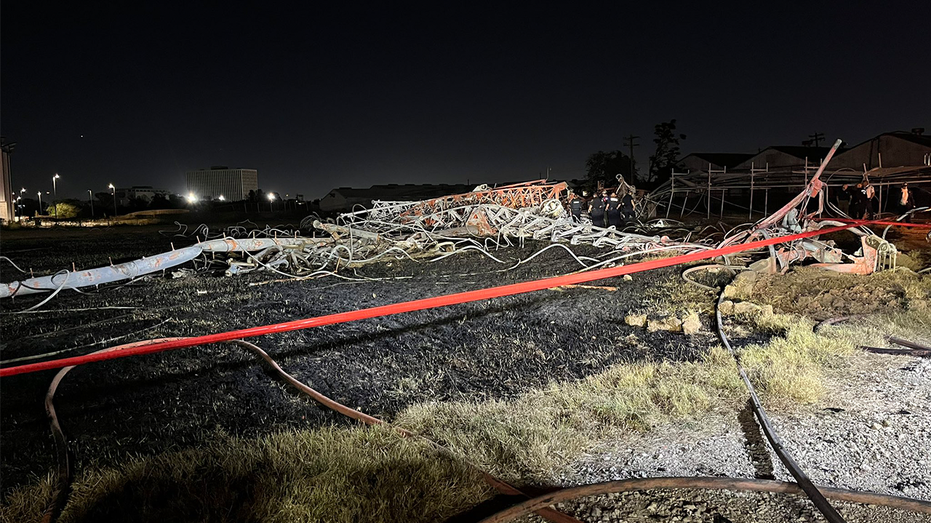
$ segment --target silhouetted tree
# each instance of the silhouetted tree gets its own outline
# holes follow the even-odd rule
[[[648,175],[643,181],[647,185],[657,185],[668,179],[673,167],[680,156],[679,141],[687,139],[685,134],[676,134],[676,119],[655,125],[654,130],[655,137],[653,141],[656,146],[655,153],[648,158],[650,162]]]
[[[169,203],[169,208],[176,209],[182,209],[187,206],[187,202],[186,198],[180,195],[174,194],[170,194],[168,199]]]
[[[152,199],[149,205],[150,209],[166,209],[171,208],[169,200],[165,196],[161,194],[155,194]]]
[[[72,199],[61,201],[49,206],[46,213],[59,219],[72,219],[77,217],[80,213],[82,209],[82,202]]]
[[[140,197],[133,197],[129,199],[129,206],[131,211],[137,211],[147,209],[149,206],[149,202],[146,198]]]
[[[97,200],[97,205],[100,209],[104,210],[111,215],[115,214],[114,213],[114,201],[113,196],[111,192],[98,192],[94,194]]]
[[[616,174],[622,174],[627,182],[631,182],[631,164],[629,156],[618,150],[608,152],[600,151],[589,156],[586,162],[587,173],[586,177],[589,181],[592,188],[596,187],[599,181],[603,182],[605,187],[613,187],[618,185]],[[637,167],[634,163],[634,171]]]

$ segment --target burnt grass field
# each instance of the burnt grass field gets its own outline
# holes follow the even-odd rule
[[[677,280],[681,268],[672,267],[589,284],[616,288],[573,288],[546,291],[249,339],[274,357],[283,369],[322,393],[361,411],[390,419],[404,407],[423,401],[503,399],[558,381],[577,380],[619,362],[643,360],[693,360],[716,339],[709,334],[692,336],[627,326],[622,319],[633,310],[656,314],[666,283]],[[2,301],[2,360],[55,352],[61,357],[80,355],[114,345],[153,338],[204,335],[565,274],[581,267],[564,249],[551,249],[515,268],[508,268],[547,245],[529,242],[523,246],[493,251],[503,265],[473,250],[433,263],[397,259],[341,272],[357,282],[328,277],[294,282],[262,271],[229,278],[220,272],[195,272],[176,279],[168,271],[127,283],[77,292],[65,290],[36,312],[16,314],[46,297],[23,296]],[[59,419],[70,442],[75,472],[90,465],[113,465],[131,457],[196,446],[220,433],[251,437],[287,429],[351,423],[280,382],[256,355],[231,344],[217,344],[79,366],[63,379],[55,398]],[[159,227],[4,231],[1,254],[38,276],[74,266],[80,269],[127,261],[195,243],[196,239],[159,235]],[[4,494],[55,469],[55,449],[44,409],[45,393],[56,370],[4,378],[0,383],[0,454]],[[4,261],[3,282],[24,277]],[[574,253],[596,255],[605,251],[575,245]]]

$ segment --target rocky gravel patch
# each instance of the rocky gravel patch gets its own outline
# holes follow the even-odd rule
[[[558,509],[572,515],[583,522],[624,523],[645,523],[668,522],[695,523],[761,523],[784,522],[819,522],[825,520],[805,497],[785,494],[682,489],[672,490],[659,489],[654,491],[634,492],[601,495],[555,505]],[[839,501],[832,503],[849,523],[927,523],[929,519],[927,515],[885,507],[863,505]],[[527,517],[524,521],[545,521],[535,515]]]
[[[863,353],[829,379],[827,395],[818,404],[789,411],[773,409],[767,412],[774,427],[793,457],[816,484],[846,489],[868,491],[931,501],[931,413],[926,406],[931,404],[931,360],[917,358]],[[564,485],[579,485],[631,478],[670,476],[717,476],[793,480],[765,442],[755,423],[747,423],[747,410],[719,411],[689,423],[658,427],[645,434],[631,434],[573,464],[554,481]],[[655,491],[596,496],[566,504],[567,510],[586,522],[703,521],[724,522],[824,521],[812,504],[804,497],[778,494],[744,493],[697,490]],[[839,502],[834,505],[850,522],[929,522],[931,515],[878,507]]]

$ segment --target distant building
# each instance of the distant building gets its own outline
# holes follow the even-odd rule
[[[221,197],[228,201],[238,201],[248,199],[250,191],[258,191],[257,171],[253,169],[231,169],[225,166],[214,166],[209,169],[204,169],[186,172],[186,185],[188,193],[192,193],[199,199],[215,200]]]
[[[894,167],[931,165],[931,136],[925,136],[923,128],[917,128],[909,132],[891,132],[882,134],[849,148],[839,148],[828,165],[828,171],[840,169],[852,169],[860,172],[880,167]],[[751,168],[772,171],[800,170],[807,165],[809,169],[817,169],[830,151],[830,147],[794,146],[771,146],[755,154],[737,153],[692,153],[677,161],[677,168],[694,172],[706,172],[710,169],[720,171],[726,168],[727,172],[749,172]]]
[[[757,169],[781,170],[790,169],[801,169],[806,166],[817,168],[830,151],[830,147],[790,146],[771,146],[754,155],[735,166],[733,170],[748,171],[752,168]],[[835,157],[845,149],[839,149],[839,153],[835,153]]]
[[[929,165],[931,161],[931,136],[923,135],[924,129],[918,128],[908,132],[892,132],[882,134],[861,143],[836,156],[830,164],[830,168],[848,168],[863,172],[864,167],[868,170],[879,167],[891,167]]]
[[[8,223],[14,220],[14,201],[16,197],[15,191],[12,184],[10,165],[10,154],[13,150],[15,143],[8,143],[4,138],[0,140],[0,156],[2,156],[0,163],[0,220],[3,223]]]
[[[681,159],[678,163],[678,168],[693,172],[702,171],[707,171],[709,168],[713,170],[722,170],[726,169],[731,170],[754,155],[746,153],[691,153]]]

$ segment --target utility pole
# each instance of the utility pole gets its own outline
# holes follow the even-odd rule
[[[641,137],[630,134],[624,138],[624,146],[629,147],[630,172],[631,180],[630,180],[632,185],[634,182],[634,163],[633,148],[640,145],[634,141]]]
[[[810,135],[808,135],[815,147],[821,146],[820,145],[820,141],[824,138],[824,134],[823,133],[819,133],[815,133]]]

